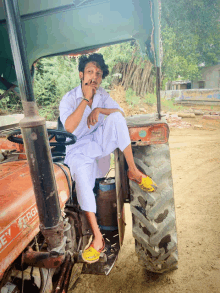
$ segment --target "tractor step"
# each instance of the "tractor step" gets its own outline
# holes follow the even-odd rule
[[[82,273],[87,274],[91,274],[108,275],[113,267],[116,260],[117,260],[118,254],[120,250],[119,239],[118,230],[112,231],[105,231],[101,230],[102,233],[105,240],[105,250],[102,257],[100,257],[99,261],[95,263],[91,264],[85,263],[84,261],[84,267],[83,265]]]

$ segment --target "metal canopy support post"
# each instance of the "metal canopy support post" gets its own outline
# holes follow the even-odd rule
[[[160,86],[161,81],[160,76],[160,67],[156,67],[156,90],[157,102],[157,106],[158,118],[160,121],[161,117],[161,101],[160,92],[161,84]]]
[[[151,0],[152,8],[152,13],[153,33],[153,46],[154,58],[156,70],[156,85],[157,105],[158,118],[160,121],[161,117],[161,98],[160,94],[161,84],[161,52],[162,48],[161,47],[160,36],[160,32],[161,6],[160,0]]]
[[[20,123],[31,175],[35,193],[40,222],[40,227],[42,232],[46,238],[50,248],[60,246],[63,240],[63,225],[56,184],[49,145],[45,119],[39,116],[37,107],[35,102],[31,78],[22,30],[19,9],[17,0],[3,0],[12,53],[14,61],[17,78],[21,95],[21,98],[25,116]]]

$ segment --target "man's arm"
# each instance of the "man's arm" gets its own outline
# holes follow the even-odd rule
[[[110,115],[110,114],[115,112],[119,112],[124,116],[125,116],[123,111],[121,111],[121,110],[116,108],[116,109],[101,108],[97,108],[95,109],[99,109],[99,113],[106,115]]]
[[[70,115],[69,115],[67,119],[66,118],[65,127],[66,131],[70,132],[71,133],[77,128],[81,120],[86,107],[88,104],[89,103],[85,100],[82,100],[81,102],[75,111]]]
[[[125,116],[123,112],[119,109],[115,108],[116,109],[102,108],[95,108],[90,114],[87,119],[87,124],[89,129],[90,127],[90,125],[95,125],[98,121],[99,114],[110,115],[110,114],[115,112],[119,112],[124,116]]]
[[[68,117],[66,120],[65,124],[65,128],[68,132],[72,133],[78,126],[82,118],[84,112],[87,105],[91,106],[92,104],[94,94],[95,96],[96,90],[93,86],[92,86],[89,84],[85,84],[85,86],[82,82],[82,89],[85,100],[84,98],[74,112],[70,115]]]

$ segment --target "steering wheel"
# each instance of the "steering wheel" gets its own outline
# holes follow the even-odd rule
[[[59,141],[53,142],[49,142],[50,146],[65,146],[74,144],[77,140],[76,136],[70,133],[69,132],[52,129],[47,129],[47,130],[49,137],[49,141],[56,136],[61,136],[61,138],[59,138],[60,142]],[[14,130],[7,135],[7,139],[12,142],[20,144],[23,144],[23,138],[19,137],[17,137],[17,135],[21,135],[21,129],[17,129],[15,130]],[[70,138],[70,140],[68,141],[64,141],[64,138]]]

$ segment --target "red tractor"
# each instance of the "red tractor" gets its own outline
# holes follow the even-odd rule
[[[24,117],[19,124],[3,122],[0,115],[0,148],[4,157],[0,165],[0,292],[67,292],[72,269],[78,263],[82,263],[82,273],[103,274],[108,275],[116,261],[123,242],[125,225],[124,202],[130,202],[136,251],[140,260],[148,271],[161,273],[177,268],[177,240],[171,167],[168,141],[169,129],[167,123],[160,115],[160,51],[159,20],[160,8],[157,0],[148,1],[142,0],[124,0],[119,2],[115,0],[87,0],[61,1],[57,4],[52,1],[37,1],[31,0],[19,1],[3,0],[4,8],[0,6],[0,32],[4,46],[0,52],[1,68],[0,87],[6,91],[14,90],[18,85],[24,112]],[[57,129],[47,129],[45,119],[39,116],[32,88],[33,63],[42,57],[68,53],[77,54],[115,43],[138,39],[142,49],[150,48],[157,70],[157,114],[127,117],[127,121],[136,165],[142,171],[151,176],[158,186],[157,192],[147,193],[139,189],[138,185],[127,178],[127,167],[123,154],[117,149],[115,153],[115,177],[98,179],[94,190],[97,200],[97,218],[106,243],[106,250],[98,262],[93,264],[83,263],[81,255],[92,233],[83,212],[78,205],[75,189],[68,167],[63,163],[65,152],[65,145],[75,143],[76,139],[74,135],[65,131],[58,119]]]

